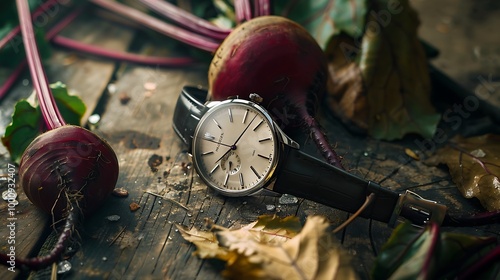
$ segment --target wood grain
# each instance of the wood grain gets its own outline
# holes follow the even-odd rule
[[[122,64],[76,55],[57,49],[48,67],[51,80],[63,80],[75,92],[83,97],[90,109],[86,116],[97,107],[102,119],[95,131],[111,144],[119,159],[120,171],[117,187],[127,189],[129,197],[111,196],[97,213],[85,220],[73,245],[74,254],[69,260],[74,268],[63,277],[69,279],[221,279],[222,262],[206,261],[193,256],[194,246],[183,240],[175,225],[203,229],[207,218],[224,227],[236,228],[254,221],[262,214],[275,214],[282,217],[295,214],[304,222],[310,215],[323,215],[332,223],[332,229],[348,217],[347,213],[300,198],[297,204],[281,205],[276,197],[259,196],[240,198],[228,198],[218,195],[204,185],[192,167],[191,160],[172,128],[172,115],[178,95],[183,85],[199,85],[205,87],[208,64],[191,68],[174,69]],[[479,211],[479,204],[461,197],[445,169],[430,167],[404,153],[407,148],[417,152],[424,157],[416,138],[409,137],[397,142],[380,142],[362,135],[353,134],[323,108],[318,117],[332,144],[343,159],[349,171],[395,191],[414,190],[425,197],[445,204],[454,212]],[[358,219],[346,229],[336,235],[345,248],[353,266],[363,280],[368,277],[377,253],[392,231],[387,225],[365,219]],[[161,40],[152,43],[142,42],[147,36],[134,37],[131,30],[94,18],[86,18],[64,32],[69,36],[120,50],[139,45],[144,46],[133,48],[153,54],[166,53]],[[50,244],[54,234],[48,236],[48,216],[40,214],[21,194],[18,210],[20,219],[18,237],[22,247],[19,255],[28,255],[31,248],[37,248],[40,238]],[[0,123],[5,126],[7,113],[16,99],[29,95],[31,89],[20,83],[1,105]],[[496,224],[477,228],[445,229],[484,235],[498,234],[500,225]],[[302,147],[312,154],[319,155],[304,131],[297,129],[289,134],[300,135]],[[0,249],[5,250],[5,221],[1,220]],[[108,92],[104,89],[112,82],[117,91]],[[130,210],[130,203],[136,203],[141,207],[135,212]],[[41,273],[32,275],[34,279],[45,279],[47,274]],[[4,204],[0,209],[0,217],[6,217]],[[2,164],[9,162],[5,153],[0,159]],[[153,192],[166,198],[160,198],[145,192]],[[275,206],[275,210],[268,210],[266,204]],[[124,95],[131,99],[127,103],[123,102]],[[151,159],[156,159],[157,165],[151,166]],[[0,278],[9,277],[2,270]],[[117,221],[109,218],[119,216]]]
[[[64,50],[54,49],[50,60],[46,62],[46,71],[50,82],[61,81],[67,85],[71,94],[75,94],[81,97],[87,106],[86,114],[82,119],[84,123],[88,117],[95,109],[115,71],[115,63],[77,55]],[[51,231],[50,227],[51,219],[45,214],[38,211],[29,201],[23,193],[21,186],[17,186],[19,204],[16,208],[17,225],[16,238],[16,256],[21,257],[29,256],[36,252],[47,235]],[[86,42],[114,48],[118,50],[125,50],[132,39],[133,31],[97,18],[90,18],[82,17],[66,28],[63,33]],[[27,72],[0,104],[1,116],[1,131],[5,130],[6,125],[11,121],[10,115],[12,114],[15,102],[22,98],[26,98],[31,95],[32,90]],[[7,247],[6,230],[7,219],[0,219],[0,249],[5,252]],[[2,145],[0,163],[2,167],[1,173],[6,172],[7,163],[12,163],[5,149]],[[1,269],[0,274],[0,279],[8,279],[18,276]],[[7,205],[3,202],[0,206],[0,217],[7,217]],[[3,184],[1,190],[5,190]]]

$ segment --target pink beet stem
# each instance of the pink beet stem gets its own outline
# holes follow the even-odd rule
[[[249,20],[253,18],[251,9],[251,5],[249,1],[250,0],[235,0],[234,3],[235,10],[237,22],[240,23]]]
[[[442,226],[459,227],[465,227],[487,225],[487,224],[498,223],[500,220],[500,209],[495,211],[490,211],[474,214],[456,214],[450,213],[446,216]]]
[[[429,275],[429,271],[431,268],[435,255],[434,253],[437,246],[438,241],[440,238],[440,230],[439,226],[435,223],[432,223],[428,226],[430,227],[429,229],[431,241],[430,247],[428,249],[429,251],[427,252],[423,266],[419,276],[420,279],[424,279],[428,277]]]
[[[30,70],[33,84],[39,100],[41,111],[48,128],[53,129],[62,126],[66,124],[61,115],[53,98],[47,78],[43,68],[35,38],[29,7],[27,2],[22,0],[16,0],[18,11],[24,46],[25,46],[26,56]]]
[[[498,265],[500,261],[500,246],[497,246],[475,263],[468,268],[463,272],[458,275],[456,279],[473,279],[479,276],[483,272],[487,271],[487,269],[494,265]],[[496,279],[500,275],[497,269],[496,277],[492,277]]]
[[[255,2],[254,0],[254,4],[253,11],[254,17],[270,15],[271,13],[270,1],[268,0],[256,0]]]
[[[9,76],[5,82],[4,82],[0,88],[0,101],[13,85],[19,77],[23,71],[25,66],[26,66],[26,62],[25,60],[21,62]]]
[[[166,1],[148,0],[139,0],[144,4],[151,9],[157,12],[163,16],[193,31],[211,38],[221,41],[227,37],[231,31],[230,29],[226,29],[218,27],[206,20],[198,17]]]
[[[58,33],[82,13],[82,9],[77,9],[61,20],[46,33],[46,39],[59,46],[90,54],[112,59],[122,61],[140,64],[166,66],[175,66],[175,67],[192,65],[197,62],[192,58],[186,57],[172,57],[174,58],[149,56],[113,51],[100,47],[84,43],[58,35]],[[6,80],[0,88],[0,99],[4,96],[13,85],[24,69],[26,65],[26,61],[22,61]]]
[[[220,42],[215,42],[207,37],[196,34],[166,23],[158,19],[133,8],[127,6],[114,1],[104,0],[90,0],[90,2],[94,4],[128,18],[162,34],[168,36],[185,43],[206,51],[213,52],[218,48]]]
[[[57,36],[52,39],[52,43],[56,44],[63,47],[90,54],[112,59],[122,61],[130,62],[134,63],[164,66],[182,66],[191,65],[197,62],[193,59],[188,57],[172,57],[174,58],[164,57],[147,56],[136,54],[123,52],[119,52],[88,44],[84,43],[71,39],[61,36]]]
[[[317,146],[319,150],[325,159],[327,163],[328,163],[339,168],[344,169],[339,157],[335,151],[330,145],[327,138],[321,129],[316,119],[308,113],[306,106],[295,106],[298,108],[295,108],[300,117],[303,121],[305,125],[310,131],[311,137]]]

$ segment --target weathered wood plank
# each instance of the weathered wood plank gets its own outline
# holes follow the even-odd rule
[[[61,81],[67,85],[71,93],[78,95],[82,98],[87,106],[87,111],[83,119],[84,122],[95,108],[113,75],[116,63],[77,55],[65,50],[54,49],[53,55],[45,64],[49,82]],[[23,193],[22,188],[18,185],[19,204],[16,208],[16,215],[18,219],[16,225],[16,256],[21,257],[31,255],[33,251],[49,232],[50,218],[45,214],[38,211],[29,201]],[[90,43],[125,51],[133,35],[132,31],[109,22],[95,18],[82,16],[62,32],[67,36]],[[17,100],[28,97],[32,92],[27,71],[18,83],[1,103],[0,130],[5,132],[5,127],[11,120],[10,116],[13,111],[14,105]],[[6,217],[1,219],[0,240],[0,248],[4,253],[8,247],[6,236],[10,233],[6,230],[7,204],[2,202],[0,208],[0,217]],[[2,167],[1,173],[6,172],[7,163],[12,163],[4,147],[0,146],[0,163]],[[0,279],[9,279],[18,275],[7,272],[3,268],[0,272]],[[4,191],[7,187],[2,184],[0,191]]]
[[[122,65],[115,84],[117,91],[111,95],[103,111],[101,124],[96,132],[110,142],[119,157],[120,165],[120,175],[117,187],[126,188],[130,194],[127,198],[110,197],[101,210],[85,221],[80,231],[81,240],[76,253],[69,261],[73,264],[73,270],[64,276],[73,279],[103,278],[118,279],[220,279],[223,264],[215,261],[204,261],[192,256],[195,247],[184,241],[174,225],[203,228],[206,217],[225,227],[237,227],[252,222],[261,214],[275,214],[279,216],[296,215],[304,221],[309,215],[322,214],[336,227],[347,218],[347,213],[302,199],[296,205],[280,205],[276,197],[225,198],[206,188],[192,169],[189,157],[183,152],[184,148],[172,129],[172,114],[178,94],[185,84],[206,86],[206,69],[161,69],[154,67],[130,67]],[[426,197],[447,204],[453,211],[466,211],[480,209],[477,204],[461,198],[445,170],[426,166],[422,162],[411,159],[403,152],[406,147],[416,151],[420,148],[412,137],[398,142],[380,142],[361,135],[353,135],[335,119],[321,112],[321,122],[339,154],[345,157],[344,162],[350,171],[362,177],[382,183],[386,188],[401,191],[408,187]],[[363,219],[358,219],[345,230],[337,235],[361,278],[367,278],[377,252],[393,230],[384,224]],[[477,234],[499,234],[499,224],[477,228],[459,229]],[[146,194],[145,190],[158,193],[186,206],[188,210],[171,201]],[[163,161],[153,171],[148,163],[152,156],[159,156]],[[90,92],[92,85],[80,83],[75,77],[75,86],[82,85],[81,92]],[[135,212],[128,210],[131,202],[137,202],[141,208]],[[315,149],[308,140],[303,146],[310,152],[315,154]],[[97,88],[101,93],[108,82],[104,77]],[[128,103],[122,105],[121,98],[125,94],[131,98]],[[68,67],[82,67],[82,61],[71,63]],[[120,215],[119,221],[109,221],[110,215]],[[68,72],[68,79],[73,80],[73,76],[78,74]],[[275,205],[275,210],[267,210],[266,205]],[[88,31],[90,35],[102,27]]]
[[[133,278],[142,277],[184,279],[219,279],[220,264],[201,260],[191,255],[195,248],[182,240],[174,225],[202,228],[206,217],[225,227],[237,227],[256,220],[258,215],[275,213],[280,216],[297,215],[303,220],[309,215],[318,214],[326,216],[336,226],[348,217],[346,213],[313,202],[302,200],[298,205],[280,205],[275,197],[224,198],[207,189],[191,169],[182,170],[182,166],[189,162],[178,139],[171,127],[172,114],[176,99],[183,85],[205,84],[205,70],[153,70],[146,67],[132,67],[116,83],[118,91],[110,100],[99,130],[112,144],[120,158],[121,170],[118,186],[128,189],[131,195],[126,199],[112,198],[102,211],[85,223],[86,235],[82,241],[81,252],[71,261],[84,264],[73,271],[75,279],[88,277],[96,274],[113,278]],[[450,185],[449,178],[445,171],[411,160],[404,152],[405,147],[415,148],[414,142],[408,141],[397,143],[385,143],[350,133],[334,119],[322,113],[322,122],[332,141],[337,143],[337,149],[345,158],[345,162],[352,172],[370,180],[382,181],[383,186],[396,190],[437,181],[441,183],[422,187],[419,192],[430,198],[445,203],[453,202],[463,208],[466,203],[455,192],[443,193],[435,188]],[[371,246],[370,235],[377,251],[387,239],[392,230],[384,224],[363,219],[358,219],[342,233],[338,234],[349,254],[357,271],[366,278],[375,257]],[[147,190],[160,193],[163,188],[167,196],[187,206],[191,211],[186,211],[172,203],[143,193]],[[152,172],[147,160],[154,155],[160,155],[164,160],[156,172]],[[132,98],[127,105],[120,104],[119,95],[126,92]],[[141,205],[140,210],[131,214],[127,205],[135,201]],[[106,222],[106,216],[119,214],[122,218],[116,223]],[[157,87],[152,93],[145,89],[145,84],[153,82]],[[276,211],[266,210],[267,203],[277,206]],[[316,152],[308,141],[304,146],[312,153]],[[171,172],[165,177],[164,171]]]
[[[192,170],[184,177],[182,167],[189,159],[181,152],[182,148],[171,127],[171,120],[177,94],[184,83],[202,84],[205,69],[192,71],[151,69],[147,67],[132,67],[116,83],[117,93],[111,97],[99,130],[110,142],[119,156],[121,169],[118,186],[126,189],[131,193],[127,199],[112,198],[113,206],[106,206],[86,224],[87,231],[104,232],[102,225],[107,222],[104,217],[116,213],[122,217],[112,232],[106,237],[93,240],[83,240],[82,252],[85,257],[82,269],[82,278],[96,270],[106,276],[134,278],[143,275],[166,275],[165,264],[157,261],[165,256],[170,256],[165,263],[170,264],[176,260],[169,252],[175,252],[182,249],[186,250],[188,246],[178,246],[181,241],[175,232],[175,224],[184,223],[188,225],[199,211],[205,196],[197,195],[198,192],[207,192],[204,188],[194,191],[189,188],[192,177]],[[163,188],[166,195],[187,206],[192,210],[187,211],[172,203],[144,193],[147,189],[159,194]],[[147,161],[153,154],[163,157],[163,163],[158,166],[158,171],[153,173]],[[101,255],[110,255],[106,261],[99,264],[86,264],[89,254],[92,259],[102,260]],[[107,241],[120,232],[120,228],[125,228],[123,236],[117,239],[112,246],[108,246]],[[122,106],[118,96],[125,93],[132,97],[128,104]],[[131,213],[128,207],[132,201],[138,202],[141,207],[137,212]],[[144,87],[145,83],[153,83],[157,88],[153,91],[147,91]],[[170,172],[167,177],[162,174],[166,171]],[[182,172],[176,176],[175,172]]]

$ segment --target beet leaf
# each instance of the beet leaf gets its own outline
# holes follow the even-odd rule
[[[442,232],[438,226],[433,223],[422,228],[418,228],[408,223],[400,225],[395,229],[376,260],[372,273],[372,279],[454,279],[480,258],[494,248],[497,241],[497,237],[483,237],[460,233]],[[480,274],[475,275],[475,279],[495,279],[490,275],[500,268],[498,263],[487,267]]]
[[[364,0],[344,0],[336,1],[322,0],[318,1],[301,0],[297,1],[274,1],[275,14],[284,16],[299,23],[310,32],[310,33],[317,41],[320,46],[325,49],[332,35],[336,35],[342,32],[347,34],[352,37],[357,38],[362,36],[365,23],[366,14],[368,10],[368,1]]]
[[[38,104],[33,104],[28,101],[23,99],[16,103],[11,123],[6,128],[4,136],[2,138],[2,142],[9,152],[13,161],[19,163],[21,157],[26,148],[37,136],[41,134],[47,129],[44,123],[41,111]],[[70,95],[65,85],[59,82],[51,85],[51,90],[57,105],[63,117],[68,124],[80,125],[81,119],[86,110],[86,106],[80,98],[74,95]]]
[[[366,29],[361,40],[342,34],[333,36],[326,51],[330,59],[329,66],[333,87],[329,88],[328,102],[331,109],[345,122],[349,124],[355,124],[375,138],[386,140],[393,140],[400,139],[406,135],[415,133],[430,139],[435,133],[440,116],[435,110],[430,100],[431,87],[426,55],[417,34],[417,30],[419,22],[417,14],[411,7],[407,1],[400,1],[400,13],[389,14],[390,20],[380,23],[379,15],[375,13],[368,14]],[[370,1],[377,11],[384,11],[390,1],[382,0]]]

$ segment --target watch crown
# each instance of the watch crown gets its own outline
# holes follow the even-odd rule
[[[259,95],[256,93],[251,93],[249,96],[250,100],[253,102],[257,103],[261,103],[263,100],[263,98]]]

